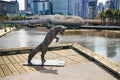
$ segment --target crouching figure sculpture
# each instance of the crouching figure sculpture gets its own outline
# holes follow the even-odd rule
[[[66,28],[65,27],[61,25],[56,25],[58,26],[53,26],[46,35],[46,36],[42,43],[41,43],[35,48],[31,51],[28,57],[28,64],[32,64],[31,63],[32,58],[36,55],[34,54],[39,53],[37,52],[41,51],[41,59],[42,65],[46,62],[45,57],[45,55],[48,49],[49,44],[53,41],[54,37],[55,38],[57,43],[59,39],[57,36],[58,32],[59,33],[62,35],[63,35]]]

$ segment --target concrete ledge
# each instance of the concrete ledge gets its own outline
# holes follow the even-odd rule
[[[12,31],[16,29],[17,28],[6,28],[7,30],[5,33],[3,28],[2,30],[1,28],[0,33],[0,37],[1,37]]]
[[[102,56],[91,51],[90,50],[83,47],[77,44],[74,44],[73,47],[73,49],[79,52],[83,52],[81,53],[83,54],[89,58],[89,59],[94,60],[98,63],[111,71],[116,75],[120,77],[120,65],[104,57],[102,57]]]
[[[17,54],[30,53],[28,52],[34,48],[36,47],[34,46],[30,46],[28,47],[15,48],[11,48],[3,49],[5,48],[0,48],[0,56],[6,55]],[[70,49],[72,46],[72,44],[51,44],[48,48],[49,51],[55,50],[66,49]]]

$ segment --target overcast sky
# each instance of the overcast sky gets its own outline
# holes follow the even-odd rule
[[[20,10],[24,10],[24,0],[18,0],[19,4],[19,8]],[[98,0],[98,2],[103,2],[104,4],[106,0]],[[5,1],[11,1],[9,0],[2,0]]]

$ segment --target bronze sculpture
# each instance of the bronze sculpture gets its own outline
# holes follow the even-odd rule
[[[61,25],[56,25],[58,26],[53,26],[46,35],[46,36],[42,43],[39,44],[36,48],[31,51],[28,57],[28,64],[31,64],[31,61],[33,57],[34,57],[37,52],[41,51],[42,53],[41,52],[41,57],[42,65],[46,62],[45,58],[44,58],[46,53],[48,49],[49,44],[53,41],[54,37],[55,38],[57,43],[59,39],[57,36],[58,32],[59,33],[62,35],[63,35],[66,28],[65,27]]]

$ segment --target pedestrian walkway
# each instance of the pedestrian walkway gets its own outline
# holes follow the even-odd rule
[[[6,28],[6,32],[5,29],[0,29],[0,37],[1,37],[15,29],[14,27],[12,28]]]
[[[43,70],[35,71],[31,73],[19,75],[13,76],[9,76],[2,79],[0,80],[117,80],[116,78],[112,76],[108,73],[93,63],[91,62],[86,62],[86,63],[74,65],[65,67],[57,68],[59,67],[54,68],[56,67],[49,69],[47,69],[43,67],[44,68]]]

